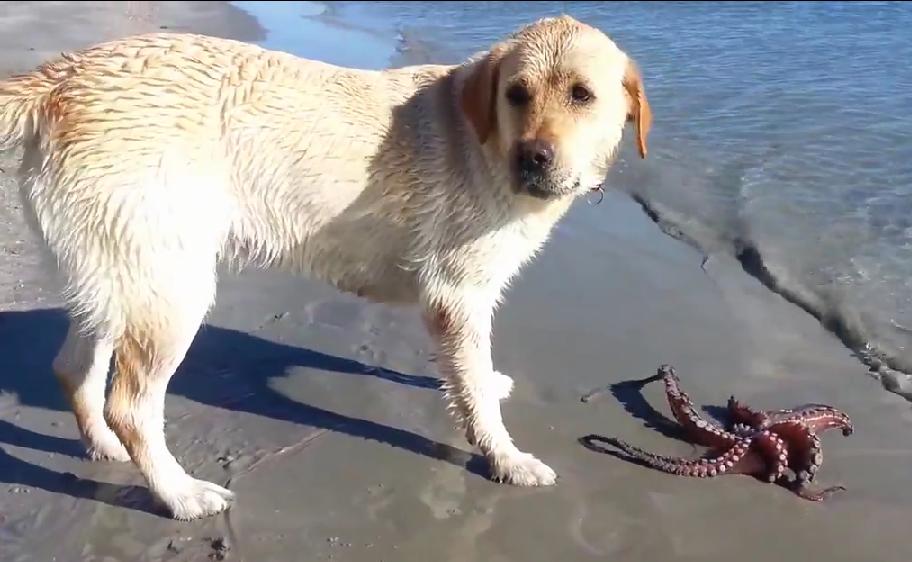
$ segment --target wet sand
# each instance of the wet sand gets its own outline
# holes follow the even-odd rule
[[[0,296],[0,561],[136,560],[361,561],[679,560],[900,561],[912,556],[907,530],[912,514],[912,412],[903,398],[886,392],[855,358],[811,317],[764,288],[729,259],[714,256],[701,268],[703,256],[662,232],[628,197],[610,192],[600,206],[577,205],[541,255],[515,283],[496,319],[495,362],[518,386],[504,406],[505,420],[519,446],[548,462],[561,475],[556,487],[530,490],[491,483],[480,460],[452,427],[437,390],[431,349],[415,311],[368,304],[319,284],[274,271],[223,275],[216,306],[172,383],[166,411],[168,444],[190,473],[231,487],[239,501],[228,513],[191,523],[174,522],[152,509],[141,477],[132,466],[84,460],[76,429],[48,368],[67,327],[49,277],[38,265],[39,247],[22,222],[10,175],[17,153],[0,161]],[[590,434],[621,438],[658,453],[694,455],[700,451],[662,432],[668,412],[660,383],[638,386],[663,363],[673,364],[699,407],[720,407],[731,393],[759,408],[784,408],[812,401],[836,405],[851,414],[857,429],[851,437],[825,433],[821,485],[846,485],[847,491],[822,504],[804,502],[782,488],[737,475],[702,481],[669,476],[584,447],[578,439]],[[122,3],[92,3],[78,6],[0,3],[0,75],[27,68],[56,51],[80,47],[124,32],[172,27],[260,42],[266,35],[250,18],[222,3],[132,3],[134,9],[155,4],[147,19],[126,19]],[[611,390],[588,403],[579,397],[606,384]]]

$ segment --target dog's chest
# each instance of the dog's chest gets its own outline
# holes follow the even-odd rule
[[[473,285],[488,287],[491,291],[498,292],[539,252],[549,236],[553,223],[549,221],[542,221],[537,216],[516,221],[476,239],[473,243],[460,246],[452,258],[458,268],[467,273]]]

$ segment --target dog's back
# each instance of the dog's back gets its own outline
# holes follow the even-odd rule
[[[149,273],[191,267],[217,247],[219,237],[225,237],[229,203],[224,193],[225,177],[224,156],[214,151],[213,100],[219,90],[218,64],[228,54],[206,49],[206,43],[191,37],[155,35],[113,42],[64,56],[33,71],[0,83],[0,125],[4,148],[24,144],[20,183],[25,205],[62,271],[66,297],[84,329],[118,334],[131,310],[144,305],[127,301],[149,293]],[[234,47],[240,55],[247,49],[239,44]]]
[[[261,261],[291,263],[345,289],[370,292],[373,280],[409,290],[408,274],[388,266],[396,261],[375,248],[396,249],[396,232],[409,227],[395,218],[403,202],[378,186],[410,168],[403,141],[389,138],[393,107],[408,100],[417,86],[409,72],[384,74],[343,69],[231,41],[191,35],[156,34],[123,39],[64,56],[33,71],[0,82],[0,150],[24,146],[19,182],[27,213],[59,268],[72,324],[54,366],[92,456],[133,461],[145,472],[165,479],[149,483],[182,519],[223,510],[232,495],[226,489],[188,477],[173,459],[161,437],[160,407],[167,381],[183,357],[215,296],[217,261],[228,251]],[[102,415],[104,379],[112,355],[117,373]],[[398,161],[399,169],[374,160],[378,153]]]
[[[377,184],[408,185],[415,138],[391,138],[394,117],[394,106],[406,105],[422,79],[430,83],[444,71],[435,68],[424,78],[409,71],[382,73],[345,69],[233,41],[189,34],[152,34],[118,40],[64,56],[29,73],[0,82],[0,148],[25,147],[20,183],[34,222],[63,271],[66,295],[84,325],[119,334],[133,307],[123,296],[148,294],[151,281],[142,271],[169,272],[168,278],[188,280],[190,270],[210,270],[218,254],[307,270],[347,290],[367,291],[373,280],[360,277],[362,272],[380,272],[390,260],[361,241],[384,238],[390,248],[403,224],[375,220],[378,215],[402,213],[405,201]],[[410,127],[417,136],[421,124]]]

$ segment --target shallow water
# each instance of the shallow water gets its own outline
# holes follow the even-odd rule
[[[314,3],[286,3],[284,15],[263,22],[272,29],[267,45],[330,61],[374,67],[411,62],[456,62],[537,17],[568,13],[602,28],[640,63],[655,116],[649,161],[626,164],[634,159],[629,146],[607,185],[630,193],[661,221],[707,251],[739,254],[746,268],[775,290],[816,316],[873,367],[885,364],[912,373],[912,66],[912,6],[905,3],[641,3],[539,2],[516,5],[500,2],[370,3],[334,2],[318,17],[348,24],[354,33],[315,32]],[[592,214],[566,226],[597,237],[600,226]],[[242,5],[262,17],[267,7]]]

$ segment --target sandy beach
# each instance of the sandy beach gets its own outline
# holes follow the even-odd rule
[[[767,289],[730,257],[704,255],[662,231],[626,194],[609,191],[599,206],[579,201],[564,224],[595,224],[597,238],[563,225],[511,289],[495,323],[495,365],[516,379],[516,391],[503,406],[505,421],[519,447],[537,455],[557,471],[561,480],[552,488],[522,489],[490,482],[481,461],[448,419],[436,381],[432,350],[416,311],[366,303],[280,271],[222,275],[216,305],[172,383],[166,407],[168,444],[188,472],[234,490],[238,503],[226,514],[188,523],[171,520],[152,508],[142,477],[132,465],[88,462],[49,366],[67,329],[52,279],[42,266],[40,246],[24,224],[13,176],[19,152],[0,156],[0,561],[351,561],[355,562],[664,560],[697,561],[904,561],[912,557],[912,541],[906,534],[912,515],[912,409],[900,395],[886,392],[844,345],[808,314]],[[695,455],[701,452],[665,430],[669,413],[660,382],[639,385],[663,363],[673,364],[698,407],[719,408],[732,395],[758,408],[787,408],[814,401],[846,410],[855,423],[855,434],[825,433],[820,486],[843,485],[847,489],[824,503],[805,502],[783,488],[738,475],[705,480],[669,476],[582,446],[580,438],[592,434],[623,439],[658,454]],[[123,34],[164,29],[197,32],[268,44],[268,32],[253,17],[224,2],[0,3],[0,76],[27,69],[49,56]],[[587,403],[580,397],[607,384],[610,389]],[[362,32],[338,28],[356,40]],[[661,144],[661,121],[654,134]]]

